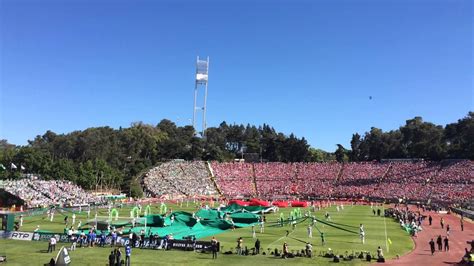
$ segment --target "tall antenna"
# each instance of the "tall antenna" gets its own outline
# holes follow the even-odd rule
[[[208,77],[209,61],[209,57],[205,60],[200,59],[197,55],[196,68],[196,75],[195,82],[194,97],[193,120],[193,126],[196,132],[197,131],[196,122],[196,114],[198,111],[202,111],[202,127],[201,136],[204,137],[205,135],[205,131],[207,127],[206,120],[206,109],[208,89]],[[204,89],[204,93],[203,106],[199,107],[197,106],[198,96],[198,92],[199,88]]]

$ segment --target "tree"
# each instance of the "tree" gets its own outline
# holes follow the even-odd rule
[[[309,149],[310,155],[310,161],[313,162],[327,162],[332,161],[337,159],[333,153],[330,153],[320,149],[311,148]]]
[[[455,123],[448,124],[444,131],[443,141],[446,145],[447,154],[449,158],[468,158],[474,161],[474,112],[469,112],[467,116],[459,120]]]
[[[337,161],[340,162],[347,162],[349,158],[348,154],[350,153],[340,144],[337,144],[337,148],[335,152],[335,156]]]
[[[362,142],[361,137],[358,133],[354,133],[356,134],[353,134],[351,142],[351,148],[350,157],[351,161],[355,161],[356,162],[361,160],[362,159],[361,144]]]
[[[421,117],[416,117],[406,121],[406,125],[400,128],[402,135],[402,142],[406,145],[408,156],[412,158],[426,158],[436,160],[443,158],[445,154],[446,146],[442,141],[443,137],[443,127],[434,125],[433,123],[424,122]]]

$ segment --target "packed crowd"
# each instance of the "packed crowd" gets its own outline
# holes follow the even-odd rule
[[[469,161],[462,161],[452,164],[445,165],[442,163],[438,163],[418,162],[414,163],[410,162],[402,162],[392,163],[383,181],[380,185],[378,191],[378,196],[387,195],[392,195],[395,197],[420,200],[429,199],[439,202],[463,202],[473,197],[473,183],[471,180],[473,177],[473,162]],[[465,182],[458,182],[461,180]]]
[[[210,165],[216,181],[222,192],[226,196],[234,198],[239,197],[250,197],[256,194],[253,177],[254,173],[252,164],[246,163],[222,163],[212,162]]]
[[[87,205],[93,203],[100,203],[100,199],[85,191],[80,187],[69,181],[53,180],[48,181],[36,179],[22,179],[18,180],[8,180],[4,182],[4,189],[9,193],[23,200],[27,207],[46,207],[51,205],[72,206]]]
[[[472,181],[474,172],[474,163],[470,161],[459,161],[452,163],[436,163],[420,161],[415,162],[407,161],[397,162],[377,163],[373,162],[351,163],[294,163],[290,164],[280,163],[215,163],[211,164],[224,195],[231,197],[242,194],[252,196],[252,177],[255,181],[256,195],[262,198],[269,198],[281,196],[306,197],[371,198],[384,198],[416,200],[429,200],[448,203],[463,202],[473,198],[474,185]]]
[[[301,196],[306,195],[315,191],[319,191],[321,197],[327,197],[331,196],[335,188],[334,184],[337,177],[341,171],[342,165],[337,163],[295,163],[297,169],[297,173],[293,188],[294,193]]]
[[[173,197],[186,196],[204,195],[204,196],[217,194],[215,187],[211,179],[205,163],[198,161],[191,162],[169,162],[163,163],[152,169],[146,173],[143,180],[146,189],[151,196],[169,196]]]
[[[469,183],[474,177],[474,163],[470,161],[459,161],[450,164],[440,169],[440,170],[437,176],[435,176],[434,181],[441,183]]]
[[[254,164],[255,176],[255,180],[258,193],[259,196],[264,198],[275,197],[286,195],[290,191],[296,191],[297,187],[295,186],[294,182],[296,178],[296,165],[276,162],[272,163]]]
[[[173,194],[173,193],[190,195],[201,194],[209,194],[206,189],[211,186],[208,182],[212,174],[217,185],[225,196],[230,198],[258,196],[262,198],[299,197],[382,198],[417,200],[430,200],[434,202],[456,203],[465,202],[473,198],[474,187],[473,183],[474,163],[470,161],[456,161],[452,163],[438,163],[419,161],[397,161],[382,163],[371,162],[351,163],[240,163],[223,163],[213,162],[209,164],[210,169],[206,170],[206,164],[202,162],[184,163],[166,163],[148,173],[155,178],[145,178],[145,184],[149,190],[155,191],[154,195]],[[185,169],[196,169],[185,174]],[[198,188],[204,188],[198,193],[193,192]]]
[[[360,163],[346,163],[343,165],[341,179],[344,180],[351,180],[372,179],[381,179],[387,170],[388,165],[383,163],[365,162]]]
[[[216,187],[220,188],[221,193],[228,198],[249,197],[257,196],[264,199],[289,197],[352,198],[381,198],[401,199],[451,203],[464,203],[474,198],[474,161],[458,161],[437,163],[420,161],[414,162],[409,161],[378,163],[373,162],[351,163],[224,163],[213,162],[209,163],[199,161],[190,162],[180,161],[173,161],[160,164],[146,173],[143,179],[143,184],[148,196],[174,198],[194,196],[210,196],[218,194]],[[78,186],[68,181],[45,181],[31,178],[4,182],[4,190],[24,200],[27,206],[32,207],[55,205],[79,205],[97,202],[97,198],[93,197]]]

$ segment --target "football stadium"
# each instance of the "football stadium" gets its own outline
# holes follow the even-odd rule
[[[472,69],[472,1],[377,1],[373,0],[341,1],[176,1],[56,1],[0,0],[0,265],[107,265],[111,266],[158,265],[474,265],[474,123]]]

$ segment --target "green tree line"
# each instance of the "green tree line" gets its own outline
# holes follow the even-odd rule
[[[0,178],[17,178],[21,175],[20,167],[24,166],[27,172],[41,175],[45,179],[62,179],[74,181],[86,189],[112,188],[139,193],[140,187],[135,178],[141,173],[159,162],[173,159],[230,161],[237,158],[249,158],[255,161],[303,162],[346,161],[368,161],[386,158],[423,158],[433,160],[439,160],[447,158],[465,158],[474,159],[474,113],[470,112],[467,116],[454,123],[442,126],[423,121],[420,116],[406,121],[405,125],[395,130],[384,132],[380,129],[374,128],[362,135],[355,133],[352,137],[350,150],[338,144],[335,152],[327,152],[309,146],[305,138],[298,138],[294,134],[286,135],[265,124],[260,126],[231,124],[223,122],[217,127],[207,128],[205,138],[197,137],[192,126],[178,126],[170,120],[164,119],[155,126],[137,122],[126,128],[95,127],[60,135],[49,131],[29,141],[27,145],[21,146],[10,145],[6,140],[0,141],[0,163],[8,169],[0,171]],[[11,162],[19,168],[11,172]]]
[[[0,178],[18,178],[25,172],[38,174],[45,179],[63,179],[73,181],[86,189],[117,189],[139,193],[139,185],[135,178],[143,171],[162,161],[173,159],[196,160],[209,160],[228,161],[249,154],[266,161],[283,161],[287,162],[306,161],[312,159],[309,146],[304,138],[298,138],[291,134],[287,136],[266,125],[260,127],[239,125],[229,125],[224,122],[214,128],[208,128],[205,138],[197,137],[192,126],[186,126],[180,127],[171,121],[164,119],[156,126],[139,123],[134,123],[128,128],[115,129],[108,127],[89,128],[82,131],[76,131],[66,134],[59,134],[49,131],[31,140],[24,146],[11,145],[5,140],[0,141],[0,162],[6,169],[0,172]],[[17,170],[11,170],[12,163],[17,166]],[[25,166],[25,171],[21,171],[21,166]]]
[[[353,134],[351,141],[351,150],[346,150],[341,146],[337,151],[351,161],[363,161],[378,160],[386,158],[421,158],[435,161],[445,159],[474,159],[474,112],[469,112],[467,116],[453,123],[443,126],[424,121],[420,116],[406,121],[404,125],[395,130],[384,132],[378,128],[372,127],[370,131],[361,136],[357,133]]]

